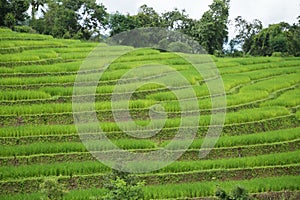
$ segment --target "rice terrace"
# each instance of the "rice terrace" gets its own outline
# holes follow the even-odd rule
[[[81,38],[65,38],[42,34],[13,30],[2,27],[0,31],[0,169],[0,199],[6,200],[20,199],[24,200],[45,199],[171,199],[241,199],[300,199],[300,57],[278,52],[265,56],[232,56],[220,55],[216,52],[207,56],[211,60],[203,62],[202,55],[164,51],[158,48],[139,48],[132,45],[111,45],[105,42],[86,41]],[[141,165],[134,168],[137,173],[133,174],[116,170],[99,161],[95,155],[101,151],[109,157],[114,157],[114,150],[107,142],[95,141],[85,145],[79,132],[74,115],[74,101],[75,87],[79,72],[84,75],[86,84],[103,69],[81,68],[94,49],[100,50],[103,58],[113,57],[118,52],[128,52],[112,62],[103,73],[94,90],[83,89],[88,96],[93,91],[95,115],[99,121],[97,124],[113,144],[126,151],[140,153],[154,152],[167,147],[174,139],[176,133],[182,127],[182,104],[189,110],[193,110],[192,100],[187,91],[188,89],[177,80],[171,88],[151,82],[140,87],[136,86],[139,81],[160,80],[172,73],[180,73],[187,81],[196,96],[196,101],[200,116],[186,116],[186,129],[195,122],[195,117],[199,117],[195,137],[191,143],[178,159],[164,167],[153,171],[144,172]],[[213,64],[219,72],[226,95],[226,113],[223,126],[216,143],[207,156],[199,157],[208,130],[212,122],[212,96],[207,84],[215,80],[213,73],[204,79],[194,68],[191,63],[179,55],[190,57],[202,67]],[[169,66],[170,70],[160,67],[126,79],[124,83],[124,90],[135,90],[131,96],[128,105],[121,100],[116,102],[121,106],[128,106],[134,126],[125,118],[117,122],[113,109],[112,101],[116,84],[128,71],[153,64]],[[165,113],[166,120],[151,120],[152,113]],[[144,127],[148,127],[157,134],[143,138]],[[126,133],[131,131],[142,135],[138,139]],[[93,129],[86,123],[85,134],[92,133]],[[156,165],[150,161],[143,164],[145,168]],[[180,151],[180,139],[173,150]],[[83,110],[89,105],[82,103],[79,108]],[[182,95],[179,103],[176,91]]]

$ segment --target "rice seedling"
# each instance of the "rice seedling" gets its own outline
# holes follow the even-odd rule
[[[294,107],[300,105],[300,89],[298,86],[296,89],[290,90],[284,93],[277,98],[272,100],[267,101],[261,104],[261,106],[277,106]]]
[[[299,189],[299,184],[297,184],[300,180],[300,176],[284,176],[280,177],[275,177],[259,178],[248,180],[232,181],[228,181],[220,182],[222,181],[199,182],[189,183],[156,185],[150,186],[146,186],[144,190],[146,199],[152,199],[175,198],[190,198],[203,197],[214,196],[217,189],[217,186],[224,189],[229,192],[233,188],[237,186],[241,186],[248,189],[246,190],[251,193],[256,193],[270,191],[295,190]]]
[[[272,131],[264,132],[260,133],[248,134],[233,136],[221,136],[218,140],[215,146],[215,148],[219,148],[234,147],[251,145],[268,144],[272,143],[290,141],[298,139],[300,139],[300,128],[290,128],[292,129],[287,129]],[[202,147],[203,139],[195,139],[192,144],[191,143],[190,149],[199,149]],[[163,141],[160,146],[164,147],[165,146],[171,142],[169,141]],[[179,139],[178,144],[182,143]]]
[[[50,95],[46,93],[41,91],[26,90],[22,90],[16,91],[16,90],[14,91],[0,91],[0,101],[10,101],[21,100],[38,99],[44,99],[52,97]]]
[[[26,126],[1,127],[0,130],[0,137],[17,137],[15,138],[22,137],[35,136],[39,136],[66,135],[70,135],[78,133],[74,125],[34,125],[36,126],[28,125],[24,125]]]

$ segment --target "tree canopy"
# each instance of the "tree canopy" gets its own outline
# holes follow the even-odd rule
[[[251,22],[247,21],[240,16],[236,17],[234,21],[236,35],[232,40],[228,41],[228,33],[230,0],[214,0],[207,10],[200,19],[192,19],[185,10],[174,9],[163,13],[156,12],[154,8],[143,5],[140,7],[137,14],[133,15],[117,12],[109,14],[104,4],[97,4],[95,0],[0,0],[0,26],[5,26],[16,30],[20,30],[15,26],[24,25],[28,26],[35,30],[39,33],[51,35],[58,38],[71,38],[88,40],[94,38],[105,38],[116,35],[123,32],[139,28],[146,28],[153,27],[180,32],[197,41],[208,53],[218,55],[237,55],[270,56],[275,52],[279,52],[283,55],[287,55],[300,56],[300,17],[298,17],[298,23],[290,24],[283,22],[264,27],[259,19],[255,19]],[[157,33],[157,36],[150,36],[160,38],[159,44],[163,46],[166,36]],[[229,50],[224,49],[226,43],[230,46]],[[174,46],[178,47],[178,41],[174,41]]]

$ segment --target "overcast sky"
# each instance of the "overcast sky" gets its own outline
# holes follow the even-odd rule
[[[297,18],[300,14],[300,0],[231,0],[230,17],[231,20],[238,16],[241,16],[250,22],[254,19],[258,19],[262,21],[264,26],[268,26],[270,24],[277,23],[283,21],[290,23],[293,23],[297,22]],[[103,3],[107,8],[109,13],[113,13],[117,11],[124,13],[136,14],[140,6],[144,4],[154,8],[159,14],[166,11],[170,11],[176,8],[181,9],[179,10],[185,9],[191,18],[200,19],[202,15],[205,11],[209,9],[208,7],[212,2],[214,0],[97,0],[97,2]],[[232,37],[234,34],[234,29],[230,27],[230,36]]]

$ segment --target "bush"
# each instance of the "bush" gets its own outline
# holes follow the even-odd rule
[[[272,57],[282,57],[283,56],[282,52],[273,52],[272,55]]]
[[[230,195],[227,194],[226,191],[221,188],[218,188],[215,194],[220,200],[251,200],[251,197],[249,196],[247,191],[243,188],[239,186],[238,186],[232,190]]]
[[[131,174],[124,172],[116,170],[113,170],[111,174],[106,177],[106,183],[103,187],[108,191],[106,195],[101,199],[106,200],[121,200],[125,199],[132,200],[140,200],[144,199],[144,195],[143,190],[144,182],[139,181],[137,177]]]
[[[225,56],[223,52],[218,50],[215,50],[213,55],[216,57],[224,57]]]
[[[37,33],[34,29],[29,26],[14,26],[13,30],[17,32],[24,33]]]
[[[187,44],[180,42],[173,42],[168,45],[168,49],[166,50],[173,52],[191,53],[192,53],[192,48]]]
[[[62,200],[66,192],[64,187],[57,182],[57,180],[53,179],[47,179],[49,180],[45,180],[40,186],[41,190],[43,194],[42,200]]]

